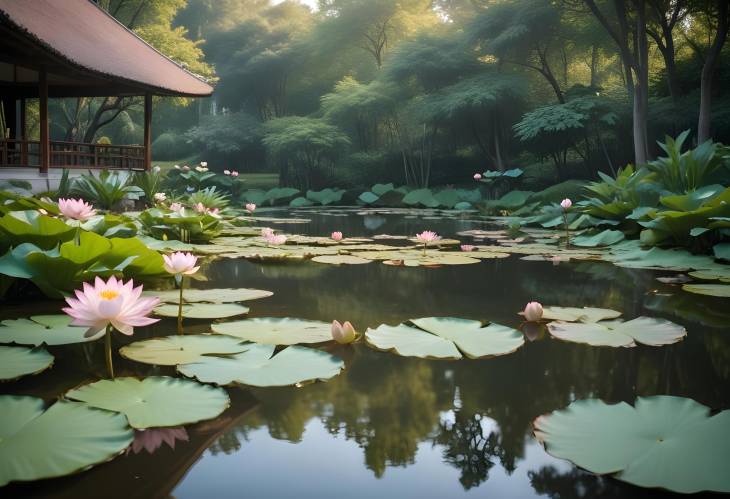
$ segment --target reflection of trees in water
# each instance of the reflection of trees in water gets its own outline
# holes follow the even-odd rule
[[[537,493],[553,499],[581,498],[592,499],[623,499],[627,497],[627,491],[612,479],[599,476],[575,468],[562,473],[552,466],[545,466],[536,471],[530,471],[528,474],[531,484]]]

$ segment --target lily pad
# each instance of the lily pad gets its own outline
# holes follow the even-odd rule
[[[69,325],[72,319],[67,315],[45,315],[33,316],[28,319],[5,320],[0,323],[0,343],[12,343],[39,346],[43,344],[50,345],[62,345],[92,341],[99,338],[83,336],[88,328]]]
[[[212,330],[216,333],[232,336],[256,343],[275,345],[290,345],[304,343],[320,343],[332,340],[331,325],[325,322],[292,318],[254,318],[212,325]]]
[[[271,291],[243,288],[226,288],[222,289],[184,289],[183,299],[183,303],[233,303],[254,300],[269,297],[273,295]],[[143,295],[147,296],[158,297],[162,303],[171,303],[175,304],[179,303],[179,290],[153,291],[144,291]]]
[[[273,355],[276,347],[274,345],[250,344],[248,351],[226,358],[210,357],[195,363],[181,365],[176,368],[183,375],[195,378],[203,382],[221,385],[239,384],[262,387],[294,385],[310,381],[329,379],[339,374],[344,367],[344,362],[337,357],[319,350],[297,346],[290,346]]]
[[[336,265],[355,265],[371,263],[371,260],[366,259],[351,255],[339,254],[341,255],[327,255],[317,256],[311,259],[312,261],[320,263]]]
[[[212,304],[204,303],[183,304],[183,317],[193,319],[215,319],[231,317],[247,314],[250,309],[242,305],[231,303],[214,303]],[[178,317],[178,304],[163,304],[154,309],[154,314],[165,317]]]
[[[730,411],[724,411],[711,417],[709,408],[687,398],[667,396],[637,398],[634,408],[623,402],[613,405],[594,399],[576,401],[566,408],[537,418],[534,423],[535,435],[550,455],[567,460],[596,474],[612,474],[617,479],[643,487],[659,487],[680,493],[693,493],[703,491],[730,492],[730,474],[726,468],[730,459]]]
[[[661,346],[675,343],[683,339],[687,333],[684,327],[670,321],[642,316],[626,322],[616,321],[608,321],[592,323],[580,323],[552,322],[548,324],[548,329],[552,336],[562,340],[595,346],[632,347],[639,343],[651,346]]]
[[[26,375],[37,374],[50,367],[53,363],[54,357],[43,348],[32,348],[0,346],[0,381],[7,381],[16,379]]]
[[[398,355],[438,359],[460,359],[464,356],[474,359],[508,354],[515,351],[524,344],[523,334],[514,329],[494,323],[486,325],[479,321],[448,317],[430,317],[432,318],[411,319],[409,324],[404,323],[397,326],[382,325],[375,329],[368,329],[365,336],[367,343],[379,350],[392,351]]]
[[[199,334],[201,335],[176,335],[134,342],[121,348],[119,352],[124,358],[143,363],[157,365],[175,365],[193,362],[200,360],[205,356],[216,355],[228,355],[243,352],[246,348],[239,339],[221,335]]]
[[[693,293],[717,297],[730,298],[730,284],[686,284],[682,286],[683,290]]]
[[[173,427],[215,418],[223,412],[230,404],[230,400],[225,390],[201,384],[188,380],[160,376],[141,379],[129,377],[122,377],[111,380],[103,380],[82,386],[67,393],[65,397],[83,402],[95,407],[122,413],[127,416],[130,425],[137,429],[157,427]]]
[[[583,235],[573,238],[572,243],[574,246],[585,247],[610,246],[625,239],[624,233],[617,230],[605,230],[597,234],[591,236]]]
[[[122,414],[94,409],[83,403],[64,401],[57,402],[44,412],[44,400],[35,397],[2,395],[0,399],[0,487],[12,481],[28,481],[67,475],[84,470],[95,464],[107,461],[122,452],[133,441],[133,433]]]
[[[619,317],[622,313],[611,309],[586,307],[581,308],[575,307],[562,307],[553,306],[544,308],[543,315],[544,319],[571,322],[593,323],[608,319],[614,319]]]

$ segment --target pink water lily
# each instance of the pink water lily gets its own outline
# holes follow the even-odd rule
[[[356,338],[357,335],[354,328],[350,322],[346,320],[342,325],[338,320],[333,320],[331,328],[332,336],[334,340],[338,343],[343,344],[347,344],[353,342]]]
[[[441,239],[442,238],[432,231],[423,231],[423,232],[415,236],[418,242],[426,244],[427,243],[433,242]]]
[[[58,201],[59,210],[65,217],[83,222],[96,215],[96,211],[91,204],[87,203],[81,199],[65,199],[61,198]]]
[[[527,321],[534,322],[538,321],[542,318],[543,314],[543,307],[539,302],[533,301],[527,304],[522,314]]]
[[[473,176],[474,180],[481,180],[482,176],[480,173],[475,173]]]
[[[245,205],[245,209],[250,213],[254,213],[257,207],[255,203],[248,203]]]
[[[470,252],[475,250],[477,248],[473,245],[471,245],[465,244],[460,246],[461,250],[465,252]]]
[[[231,172],[231,176],[236,177],[240,174],[235,170]]]
[[[181,212],[183,209],[184,208],[182,204],[177,202],[173,203],[169,206],[169,208],[170,210],[174,212]]]
[[[147,317],[159,302],[157,297],[141,297],[143,286],[134,287],[131,279],[125,283],[112,275],[105,283],[100,277],[96,277],[94,285],[83,283],[83,290],[75,290],[75,298],[67,297],[66,301],[69,306],[62,310],[73,318],[71,325],[88,326],[85,337],[94,337],[110,325],[125,335],[132,335],[135,327],[147,326],[159,320]]]
[[[266,227],[265,227],[261,229],[261,236],[266,239],[267,239],[274,235],[274,230],[270,228]]]
[[[572,207],[572,201],[568,198],[561,200],[560,206],[565,210],[566,210]]]
[[[272,234],[267,237],[266,238],[266,242],[271,245],[281,245],[285,243],[287,241],[287,237],[284,235],[278,235]]]
[[[164,267],[167,272],[174,275],[191,275],[197,272],[200,267],[196,265],[197,261],[197,257],[190,253],[176,252],[170,255],[163,255]]]
[[[343,238],[343,236],[342,232],[338,231],[334,231],[336,232],[332,232],[331,237],[332,240],[340,242]]]

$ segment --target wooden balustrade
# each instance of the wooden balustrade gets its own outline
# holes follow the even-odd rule
[[[76,142],[50,141],[50,168],[61,168],[145,170],[145,147],[136,145],[89,144]],[[40,142],[31,140],[0,139],[0,167],[40,167]]]

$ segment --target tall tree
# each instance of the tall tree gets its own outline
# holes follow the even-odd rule
[[[650,21],[647,28],[647,32],[655,42],[664,60],[667,79],[667,84],[670,95],[675,105],[680,95],[679,83],[676,66],[676,51],[674,37],[674,30],[676,26],[688,13],[687,0],[648,0]]]
[[[711,118],[712,108],[711,104],[712,96],[713,79],[720,54],[727,37],[729,20],[728,17],[728,0],[716,0],[710,8],[716,15],[716,27],[713,41],[706,55],[704,64],[702,68],[700,90],[700,104],[698,124],[698,142],[701,143],[711,139]]]

